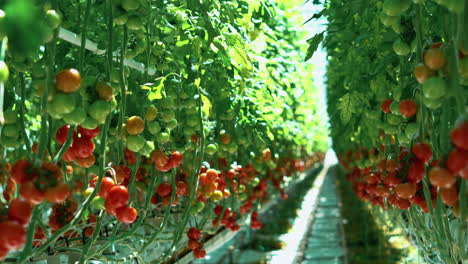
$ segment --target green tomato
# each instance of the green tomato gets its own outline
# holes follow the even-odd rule
[[[16,139],[18,138],[13,138],[2,135],[1,138],[0,142],[3,147],[10,148],[15,148],[19,146],[20,144],[20,140]]]
[[[391,113],[397,115],[401,115],[401,113],[399,109],[399,102],[397,101],[393,101],[390,106]]]
[[[89,115],[100,123],[104,123],[107,116],[111,111],[111,105],[107,102],[103,100],[96,100],[90,107],[88,111]]]
[[[407,10],[408,10],[411,4],[411,0],[385,0],[383,4],[383,12],[388,15],[391,16],[399,16],[405,12]]]
[[[407,138],[412,139],[418,136],[419,132],[419,124],[415,123],[410,123],[406,126],[405,131],[405,133],[407,137]]]
[[[244,193],[246,190],[246,186],[244,184],[240,184],[238,188],[238,192],[240,193]]]
[[[385,14],[381,14],[380,19],[382,23],[383,24],[388,27],[389,27],[393,24],[399,22],[400,18],[399,16],[389,16]]]
[[[165,111],[161,113],[161,117],[164,122],[169,122],[175,118],[175,112],[171,110],[165,110]]]
[[[61,18],[59,14],[54,10],[48,10],[46,13],[46,21],[49,26],[53,29],[54,29],[58,28],[61,23]]]
[[[51,107],[58,115],[62,115],[71,113],[75,110],[76,106],[76,98],[74,94],[56,93],[51,103]]]
[[[9,124],[11,125],[6,125],[4,126],[2,131],[2,135],[7,136],[7,137],[15,139],[18,138],[19,134],[19,130],[16,124]]]
[[[190,209],[190,212],[195,215],[199,213],[204,209],[205,205],[205,204],[199,201],[198,201],[193,204],[192,205]]]
[[[184,149],[187,151],[191,151],[195,150],[196,145],[192,142],[189,142],[185,144]]]
[[[127,145],[128,149],[134,152],[137,152],[141,150],[145,144],[146,141],[145,140],[141,135],[129,135],[127,139]]]
[[[155,148],[154,143],[150,141],[146,141],[143,147],[141,148],[140,153],[145,156],[147,156],[151,154],[151,153]]]
[[[87,198],[93,193],[94,189],[95,188],[89,187],[83,192],[84,199],[85,198]]]
[[[113,23],[116,25],[125,25],[127,23],[128,19],[128,14],[126,13],[121,15],[120,15],[113,18]]]
[[[165,124],[167,128],[167,129],[172,130],[177,127],[178,123],[176,119],[173,119],[171,120]]]
[[[152,135],[156,135],[157,133],[161,131],[161,128],[158,122],[157,121],[147,122],[147,127],[149,131]]]
[[[384,132],[389,135],[394,135],[398,133],[399,131],[399,130],[398,126],[392,125],[388,123],[385,123],[384,126]]]
[[[260,182],[260,179],[257,177],[256,177],[249,183],[253,186],[257,186]]]
[[[402,144],[406,144],[410,143],[410,139],[407,137],[405,133],[400,133],[397,135],[398,141]]]
[[[63,115],[63,120],[68,124],[73,125],[77,125],[82,123],[86,120],[87,116],[86,111],[81,107],[77,107],[72,113]]]
[[[175,100],[171,97],[166,97],[162,99],[161,98],[160,104],[162,108],[171,109],[175,108]]]
[[[426,107],[430,109],[435,110],[441,107],[442,105],[442,100],[440,99],[435,99],[425,98],[423,102]]]
[[[434,100],[443,97],[447,92],[447,82],[443,79],[439,77],[435,76],[426,80],[422,86],[423,96],[424,94],[425,98]]]
[[[137,0],[122,0],[121,6],[127,11],[132,11],[137,10],[140,5],[139,1]]]
[[[9,70],[7,65],[4,61],[0,61],[0,83],[7,81],[9,76]]]
[[[387,122],[392,125],[398,125],[405,120],[400,116],[393,114],[388,114],[387,117]]]
[[[132,16],[128,18],[127,25],[128,29],[136,31],[143,29],[143,23],[140,17],[138,16]]]
[[[160,143],[164,144],[168,142],[169,142],[170,138],[170,134],[166,132],[160,132],[157,136],[157,138]]]
[[[105,199],[101,197],[97,196],[95,196],[91,202],[91,205],[95,208],[99,210],[105,210]]]
[[[208,155],[212,155],[216,153],[217,149],[217,148],[216,144],[211,143],[213,144],[208,144],[205,149],[205,151]]]
[[[188,116],[186,119],[187,125],[190,127],[195,127],[199,125],[199,118],[197,116],[193,115],[192,116]]]
[[[95,129],[99,124],[97,123],[99,122],[94,119],[88,116],[87,116],[85,120],[81,123],[81,126],[86,129],[91,129],[89,130]]]
[[[240,193],[238,196],[240,201],[244,201],[248,199],[248,195],[245,193]]]
[[[406,56],[410,53],[410,49],[409,45],[404,42],[400,39],[397,39],[393,44],[393,48],[396,54],[402,56]]]
[[[238,148],[237,144],[234,144],[232,143],[228,145],[227,151],[231,154],[233,154],[237,152]]]
[[[440,1],[440,4],[444,6],[452,12],[455,13],[460,14],[461,12],[462,14],[465,9],[465,5],[464,0],[447,0],[443,1]]]
[[[17,122],[18,116],[18,112],[15,110],[6,110],[4,113],[4,118],[5,124],[13,124]]]
[[[185,113],[188,115],[197,115],[198,113],[198,108],[195,106],[187,106],[185,110]]]

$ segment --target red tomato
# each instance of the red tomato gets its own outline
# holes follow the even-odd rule
[[[118,185],[111,188],[108,193],[106,201],[106,208],[108,207],[116,209],[120,207],[126,206],[128,204],[129,196],[128,190],[125,186],[119,185]]]
[[[226,145],[230,143],[232,140],[232,136],[228,134],[222,134],[221,137],[221,142]]]
[[[210,169],[206,171],[206,180],[209,182],[215,182],[218,177],[218,173],[217,171],[213,169]]]
[[[223,208],[223,206],[219,205],[217,205],[214,209],[214,213],[219,216],[220,215],[221,215]]]
[[[155,150],[151,155],[152,160],[155,162],[156,166],[158,166],[162,167],[167,164],[169,160],[168,156],[164,153],[158,150]]]
[[[133,223],[136,219],[138,215],[136,208],[125,206],[115,210],[118,221],[127,224]]]
[[[24,159],[17,161],[12,168],[11,172],[12,176],[16,183],[20,184],[24,184],[27,181],[33,179],[31,174],[27,172],[27,169],[33,165],[28,161],[29,160]]]
[[[21,185],[20,194],[22,197],[29,201],[33,204],[36,205],[40,203],[44,200],[45,196],[43,192],[36,188],[33,182],[25,182],[27,183]]]
[[[393,101],[392,99],[386,99],[388,100],[384,100],[381,105],[381,108],[383,112],[389,114],[387,113],[391,113],[391,111],[390,106]]]
[[[88,168],[94,165],[96,160],[95,156],[91,154],[90,156],[83,158],[79,158],[75,159],[76,164],[80,167],[84,168]]]
[[[190,239],[197,240],[201,238],[201,231],[197,228],[194,227],[190,228],[187,232],[187,237]]]
[[[103,177],[98,195],[103,198],[106,199],[108,196],[109,192],[115,185],[115,181],[110,177]]]
[[[1,247],[0,245],[0,260],[4,259],[7,256],[10,251],[10,250],[4,247]]]
[[[80,126],[78,126],[78,130],[82,136],[90,138],[94,138],[98,136],[100,131],[100,129],[101,128],[97,127],[94,129],[86,129]]]
[[[206,251],[204,249],[198,248],[194,250],[193,253],[195,258],[198,259],[202,259],[206,257]]]
[[[195,250],[201,247],[201,243],[196,240],[190,239],[188,242],[188,246],[191,250]]]
[[[57,130],[56,135],[56,139],[59,144],[63,145],[65,142],[67,138],[70,127],[70,125],[63,125]],[[76,133],[77,132],[73,131],[73,134],[76,135]]]
[[[28,224],[30,220],[32,214],[32,210],[33,208],[31,203],[25,199],[20,197],[20,198],[13,199],[9,205],[8,212],[8,219],[14,221],[16,221],[23,226]]]
[[[88,157],[93,154],[94,149],[95,147],[94,143],[91,138],[87,137],[74,137],[72,146],[70,148],[76,158],[84,158]]]
[[[418,159],[425,163],[427,163],[431,160],[432,156],[432,151],[431,147],[428,144],[421,142],[414,144],[412,148],[412,151]]]
[[[171,156],[168,162],[170,163],[172,168],[176,168],[177,167],[182,163],[183,159],[183,155],[178,151],[173,151]]]
[[[417,190],[417,188],[416,184],[412,183],[402,183],[404,184],[400,184],[395,187],[395,191],[398,196],[403,199],[408,199],[415,195]]]
[[[412,183],[418,183],[424,178],[425,172],[426,171],[425,168],[424,163],[419,160],[416,160],[412,162],[408,170],[408,172],[407,179]]]
[[[464,150],[468,150],[468,122],[466,121],[458,125],[453,131],[452,129],[451,136],[450,134],[453,143],[456,147]]]
[[[74,153],[72,149],[71,148],[70,146],[65,152],[63,156],[62,157],[63,160],[67,162],[73,162],[76,158]]]
[[[176,188],[177,186],[176,192],[177,196],[181,196],[187,193],[187,184],[185,182],[181,181],[179,181],[178,183],[177,181]]]
[[[453,206],[458,205],[459,197],[458,191],[455,185],[451,187],[446,189],[441,189],[441,192],[440,192],[442,200],[446,205]]]
[[[430,170],[429,175],[429,179],[432,185],[438,187],[444,188],[448,188],[452,187],[455,183],[456,181],[456,177],[448,170],[444,168],[436,167],[435,167]]]
[[[5,221],[0,223],[0,247],[5,248],[10,250],[19,249],[25,244],[26,240],[26,233],[25,229],[21,225],[16,222],[12,221]]]
[[[459,149],[454,149],[449,155],[446,163],[447,167],[452,173],[456,175],[466,168],[468,168],[468,151],[466,151]]]
[[[399,109],[402,115],[406,117],[410,117],[414,116],[417,112],[417,105],[415,101],[413,100],[408,99],[406,100],[402,100],[399,105]]]
[[[199,176],[199,182],[201,185],[205,185],[209,182],[207,178],[207,174],[205,173],[201,173]]]
[[[162,198],[162,204],[167,207],[168,206],[169,206],[171,200],[171,196],[167,196]],[[178,204],[179,200],[180,199],[176,196],[173,201],[172,206],[176,206]]]
[[[158,185],[157,190],[158,195],[162,197],[165,197],[170,195],[172,191],[172,188],[170,184],[168,183],[162,183]]]
[[[70,189],[67,183],[60,183],[56,186],[51,188],[46,189],[45,194],[45,199],[52,203],[60,203],[66,200],[70,193]]]

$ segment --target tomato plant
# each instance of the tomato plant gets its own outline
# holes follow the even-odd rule
[[[18,234],[13,239],[7,231],[0,238],[0,258],[14,258],[19,264],[34,258],[80,251],[80,262],[85,263],[104,256],[106,262],[117,261],[117,254],[102,254],[119,246],[134,245],[136,255],[144,255],[147,249],[162,241],[175,249],[145,257],[147,262],[163,262],[173,255],[182,253],[187,249],[178,247],[191,227],[209,235],[223,227],[237,233],[245,225],[241,223],[270,199],[287,197],[283,189],[307,169],[322,163],[327,145],[326,119],[318,113],[319,103],[313,99],[318,90],[306,75],[311,69],[311,64],[298,64],[305,50],[297,40],[306,33],[293,26],[300,22],[296,14],[279,1],[143,1],[135,0],[113,1],[51,1],[19,0],[0,2],[0,131],[2,195],[5,200],[0,224]],[[207,253],[202,245],[207,237],[194,234],[188,245],[195,258],[203,258]],[[157,232],[145,232],[148,222],[160,220]],[[257,229],[263,225],[254,213],[251,227]],[[164,233],[174,234],[170,242],[160,236]],[[211,209],[222,205],[222,211],[216,216]],[[137,233],[142,235],[142,240],[136,240]]]

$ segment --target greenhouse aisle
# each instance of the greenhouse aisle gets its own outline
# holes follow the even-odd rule
[[[296,215],[286,233],[273,239],[283,245],[281,249],[267,252],[243,246],[265,235],[259,234],[245,234],[241,233],[217,250],[208,254],[207,259],[195,261],[198,263],[240,263],[244,264],[257,263],[285,264],[306,263],[346,263],[341,220],[338,197],[335,182],[335,166],[337,162],[335,154],[331,151],[326,155],[324,166],[313,181],[309,190],[305,192],[301,199]]]
[[[339,199],[337,193],[335,181],[335,172],[334,167],[328,170],[327,175],[322,186],[320,195],[318,205],[314,213],[313,222],[309,229],[306,239],[301,261],[297,261],[297,263],[312,264],[333,264],[346,263],[345,257],[344,236],[339,205]]]

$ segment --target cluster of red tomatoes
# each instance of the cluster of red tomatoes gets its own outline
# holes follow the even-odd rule
[[[193,252],[195,258],[200,259],[204,258],[206,256],[206,252],[203,248],[203,244],[199,241],[201,237],[201,232],[198,228],[192,227],[187,232],[187,236],[189,240],[188,242],[188,246]]]
[[[0,230],[3,230],[0,234],[0,259],[3,259],[10,251],[17,250],[23,247],[26,241],[26,231],[25,227],[29,224],[32,214],[33,206],[29,201],[21,197],[15,199],[10,202],[7,215],[1,217],[0,226]]]
[[[236,223],[237,217],[237,213],[233,211],[232,212],[230,208],[225,208],[221,205],[217,205],[214,209],[214,212],[217,217],[212,221],[213,226],[217,226],[220,224],[228,229],[229,229],[234,232],[236,232],[240,230],[240,226]]]
[[[431,185],[430,192],[432,205],[435,206],[438,194],[446,205],[453,207],[454,214],[459,214],[459,185],[462,179],[468,179],[468,122],[463,122],[451,132],[451,138],[454,148],[445,159],[434,160],[431,146],[423,142],[416,143],[412,146],[411,151],[403,147],[398,148],[398,156],[391,158],[386,158],[385,153],[386,149],[383,144],[380,151],[375,148],[358,152],[340,155],[340,163],[351,171],[347,176],[348,180],[352,181],[355,193],[362,199],[384,208],[388,208],[386,201],[399,209],[409,209],[412,204],[419,206],[425,213],[429,212],[428,202],[425,198],[422,181],[428,170],[428,179]],[[351,167],[351,163],[360,162],[364,160],[369,160],[376,165],[363,168]]]
[[[86,129],[78,125],[78,134],[74,129],[72,136],[72,142],[69,148],[65,152],[62,158],[66,162],[75,162],[79,166],[83,168],[88,168],[92,166],[96,160],[93,154],[95,146],[93,139],[98,136],[100,130],[98,126],[94,129]],[[70,125],[64,125],[57,130],[56,134],[56,138],[57,142],[61,145],[65,144],[70,129]]]

